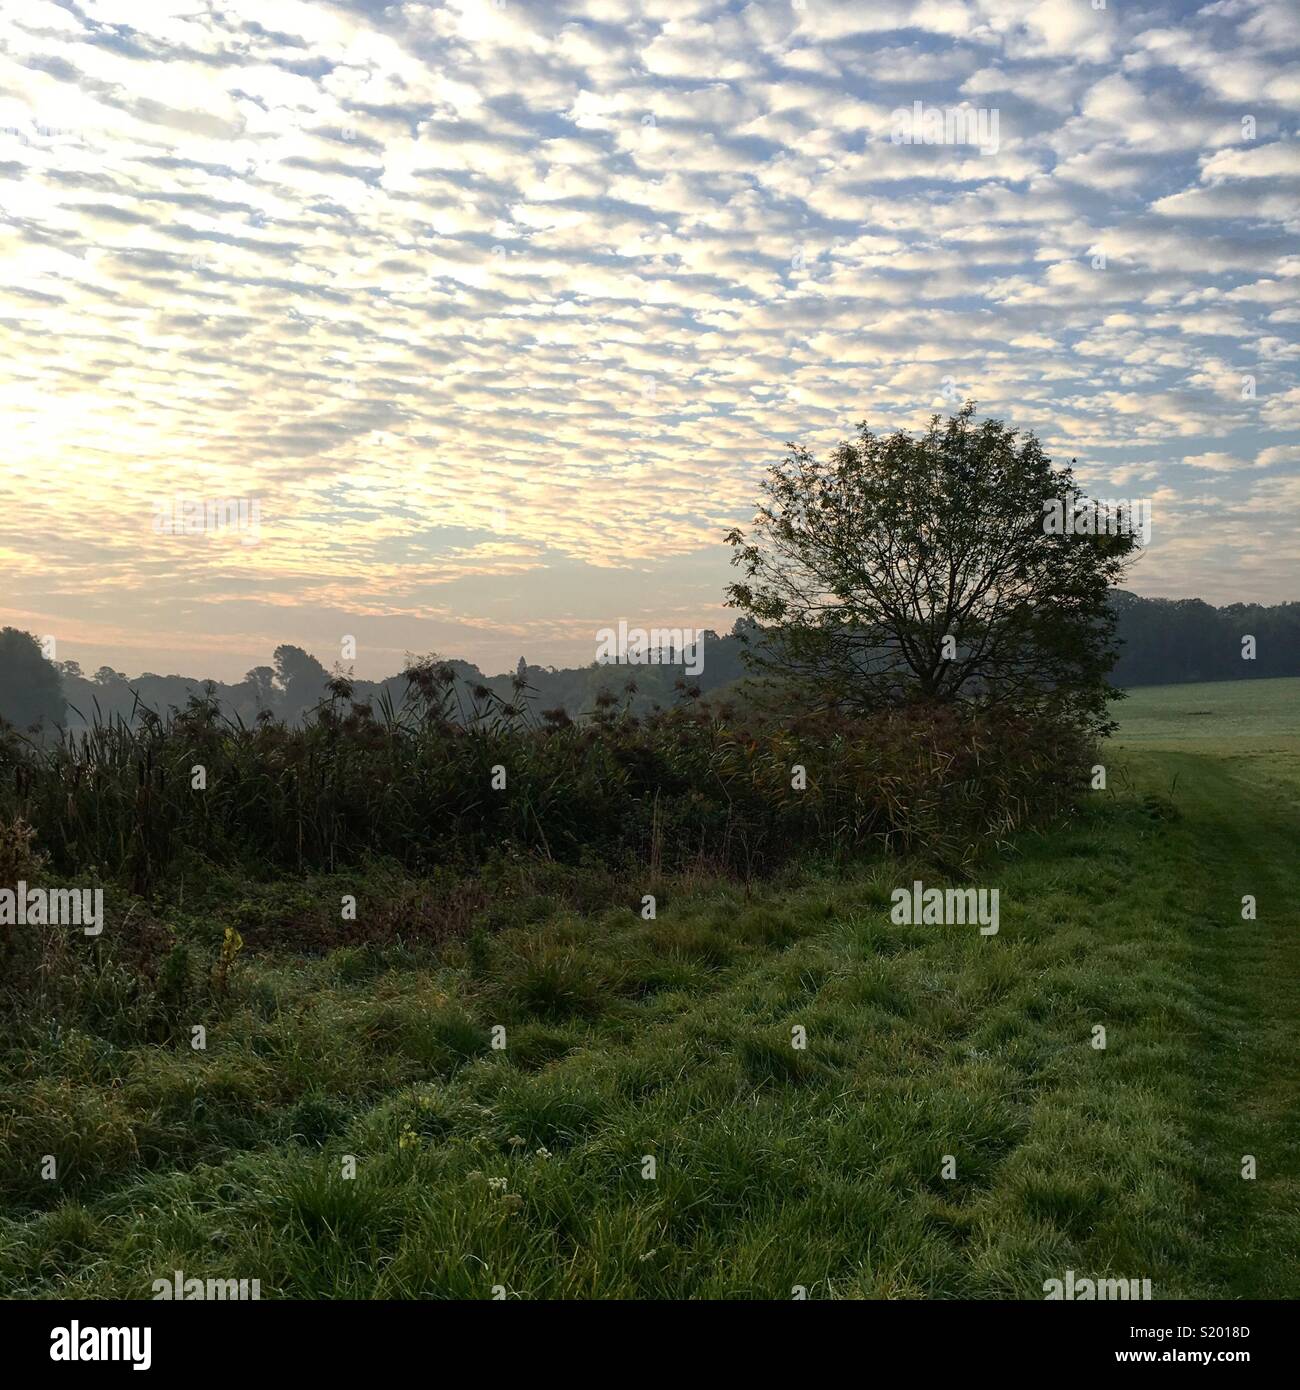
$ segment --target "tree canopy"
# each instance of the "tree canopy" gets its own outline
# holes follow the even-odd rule
[[[1035,437],[991,418],[977,425],[972,402],[945,421],[935,415],[923,435],[874,435],[864,423],[823,462],[801,445],[769,471],[751,534],[735,529],[727,536],[743,578],[728,586],[728,602],[763,625],[763,638],[752,645],[755,665],[806,689],[814,699],[858,712],[916,700],[1058,710],[1102,730],[1107,700],[1117,695],[1104,680],[1116,657],[1115,616],[1108,598],[1138,546],[1125,515],[1101,514],[1100,523],[1053,533],[1047,515],[1098,516],[1077,490],[1071,467],[1054,467]]]
[[[0,723],[8,723],[21,730],[47,729],[64,723],[65,703],[59,670],[45,655],[38,640],[31,634],[12,627],[5,627],[0,632]]]

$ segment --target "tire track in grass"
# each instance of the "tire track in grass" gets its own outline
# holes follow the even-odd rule
[[[1178,775],[1174,795],[1197,858],[1188,887],[1201,901],[1189,930],[1205,975],[1205,994],[1216,1026],[1202,1053],[1193,1142],[1200,1163],[1205,1275],[1231,1298],[1294,1298],[1300,1295],[1300,1254],[1295,1237],[1300,1225],[1300,915],[1296,882],[1300,853],[1300,817],[1294,792],[1300,784],[1300,768],[1294,759],[1270,760],[1267,777],[1258,776],[1247,757],[1168,751],[1155,758],[1165,787]],[[1242,897],[1248,893],[1256,899],[1256,921],[1242,919]],[[1243,1160],[1247,1154],[1255,1158],[1257,1177],[1242,1178]]]

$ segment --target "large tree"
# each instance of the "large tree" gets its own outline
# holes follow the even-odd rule
[[[324,696],[330,674],[316,658],[301,648],[290,644],[282,644],[274,650],[273,657],[275,673],[274,688],[281,693],[283,718],[291,722],[299,719],[304,712],[314,707]]]
[[[66,710],[59,670],[45,655],[38,640],[31,634],[12,627],[5,627],[0,632],[0,724],[8,723],[22,730],[50,729],[63,723]]]
[[[1137,547],[1128,516],[1082,529],[1097,516],[1078,493],[1070,467],[1054,467],[1036,439],[991,418],[977,425],[972,402],[945,421],[934,416],[924,434],[874,435],[864,423],[822,463],[804,446],[770,469],[752,531],[732,530],[728,538],[743,579],[728,586],[728,602],[763,624],[762,638],[753,642],[754,662],[769,673],[804,686],[817,700],[856,712],[916,700],[1056,709],[1097,728],[1106,728],[1106,700],[1115,696],[1104,679],[1115,658],[1115,619],[1107,598]],[[1059,517],[1070,517],[1063,534],[1051,529]]]

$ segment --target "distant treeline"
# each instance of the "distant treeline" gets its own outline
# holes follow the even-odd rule
[[[1198,599],[1176,600],[1145,598],[1120,590],[1113,599],[1119,617],[1118,634],[1124,645],[1109,682],[1119,687],[1293,676],[1300,676],[1300,601],[1275,605],[1237,604],[1216,608]],[[1252,660],[1243,656],[1246,638],[1254,638]]]
[[[63,695],[67,703],[66,723],[72,727],[117,715],[127,718],[141,705],[162,714],[170,707],[182,708],[191,696],[210,694],[226,714],[251,725],[263,710],[288,723],[297,724],[326,697],[327,683],[347,667],[331,669],[300,647],[286,644],[275,649],[272,666],[256,667],[237,683],[207,682],[199,678],[146,673],[134,679],[104,666],[90,677],[68,662],[60,665]],[[435,656],[429,659],[454,672],[457,697],[467,709],[477,691],[487,690],[506,703],[518,701],[539,717],[547,710],[563,710],[572,718],[592,713],[601,694],[607,691],[638,714],[671,708],[682,701],[677,682],[699,687],[701,693],[738,681],[744,674],[739,639],[706,633],[703,673],[698,677],[685,676],[682,664],[598,665],[567,669],[529,665],[522,658],[515,671],[489,677],[470,662]],[[399,672],[379,682],[349,677],[353,701],[379,706],[386,697],[400,707],[408,686],[404,676]]]
[[[1300,675],[1300,603],[1214,607],[1199,600],[1151,599],[1120,591],[1114,597],[1123,647],[1110,681],[1119,687]],[[597,665],[563,669],[528,664],[522,657],[516,671],[489,676],[470,663],[448,658],[463,697],[469,701],[476,687],[489,690],[505,701],[516,700],[516,682],[523,679],[525,701],[537,713],[561,709],[574,718],[591,713],[601,692],[610,692],[637,714],[674,706],[692,688],[707,696],[736,685],[746,673],[743,659],[746,631],[752,639],[758,629],[742,620],[726,636],[705,632],[701,674],[688,676],[681,664]],[[294,723],[323,699],[327,682],[337,673],[301,648],[287,644],[276,648],[272,665],[252,668],[239,683],[212,682],[212,694],[226,714],[251,725],[262,710]],[[148,673],[132,678],[107,666],[87,675],[74,661],[57,664],[69,727],[77,727],[95,717],[129,716],[141,706],[162,713],[203,692],[208,683],[200,677]],[[386,695],[399,705],[405,690],[405,679],[397,673],[383,681],[353,680],[353,699],[377,703]],[[1245,638],[1254,638],[1254,658],[1242,657]],[[0,672],[0,706],[6,704],[4,675]]]

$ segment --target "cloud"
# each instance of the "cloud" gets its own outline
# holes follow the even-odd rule
[[[128,30],[108,2],[33,3],[0,14],[0,248],[6,449],[0,472],[9,614],[39,615],[41,630],[134,632],[141,649],[203,643],[185,624],[208,623],[221,661],[240,662],[236,625],[289,638],[351,610],[413,636],[509,655],[522,632],[547,634],[529,658],[564,660],[570,633],[600,617],[609,585],[635,583],[714,623],[727,570],[721,533],[750,514],[762,470],[795,438],[823,450],[865,416],[880,428],[919,424],[958,393],[1041,433],[1053,452],[1180,497],[1231,497],[1244,480],[1293,471],[1300,398],[1295,331],[1296,109],[1292,7],[1235,0],[1188,14],[1171,3],[1094,9],[1082,0],[893,0],[760,5],[734,0],[581,0],[563,5],[463,0],[439,7],[272,0],[138,6]],[[259,545],[214,536],[160,541],[149,526],[153,501],[182,491],[259,501],[265,521]],[[999,148],[893,143],[891,113],[913,103],[998,113]],[[1294,597],[1295,574],[1250,564],[1257,597]],[[1176,562],[1193,572],[1197,538],[1182,536]],[[1264,544],[1233,533],[1247,559]]]

